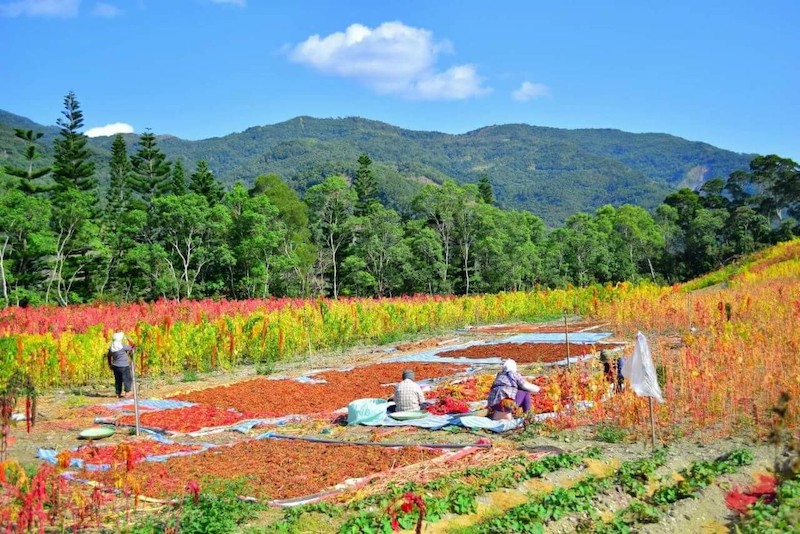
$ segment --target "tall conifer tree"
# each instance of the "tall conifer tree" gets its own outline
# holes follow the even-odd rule
[[[378,192],[377,187],[377,182],[371,167],[372,161],[367,154],[362,154],[358,159],[359,166],[353,181],[353,187],[357,196],[357,200],[355,208],[356,215],[365,215],[369,213],[374,205],[379,203],[377,196]]]
[[[115,212],[122,211],[127,204],[130,198],[130,185],[132,168],[128,155],[126,142],[121,134],[117,134],[112,144],[112,154],[110,162],[110,175],[109,186],[107,197],[108,209]]]
[[[26,161],[26,168],[20,168],[7,166],[4,170],[8,174],[15,177],[20,178],[19,186],[22,191],[26,193],[34,193],[44,191],[49,189],[35,183],[34,180],[44,177],[51,172],[51,168],[46,166],[34,169],[34,162],[42,156],[37,149],[37,142],[43,135],[43,133],[30,130],[15,128],[15,137],[27,143],[25,150],[23,154]]]
[[[133,174],[132,186],[134,191],[140,194],[145,202],[150,203],[154,197],[168,192],[171,188],[170,163],[166,160],[166,156],[157,145],[156,136],[149,130],[141,135],[137,151],[131,158]]]
[[[197,164],[195,172],[191,175],[190,179],[189,190],[204,197],[208,200],[210,206],[214,206],[222,199],[224,192],[222,185],[215,178],[213,172],[209,169],[208,164],[205,160],[200,160]]]
[[[171,193],[177,196],[185,195],[186,191],[186,175],[182,160],[178,158],[175,162],[172,169],[172,176]]]
[[[80,130],[83,126],[83,114],[74,93],[70,91],[64,99],[64,105],[63,118],[58,119],[57,124],[60,128],[60,137],[54,140],[54,163],[52,172],[56,185],[56,192],[63,192],[73,188],[85,192],[91,191],[96,187],[95,170],[95,164],[91,159],[91,155],[87,147],[88,138]]]
[[[494,199],[493,194],[493,189],[491,184],[487,175],[483,174],[480,178],[478,184],[478,188],[479,194],[485,203],[490,205],[493,204]]]

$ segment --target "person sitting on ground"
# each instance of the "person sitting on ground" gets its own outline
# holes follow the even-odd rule
[[[419,411],[425,404],[425,397],[421,388],[414,380],[415,376],[413,370],[404,370],[402,374],[402,381],[396,386],[394,395],[395,409],[396,412],[405,411]]]
[[[514,413],[520,409],[524,414],[531,410],[531,393],[538,393],[541,389],[540,387],[528,382],[517,370],[517,364],[513,359],[509,359],[504,362],[503,369],[496,377],[488,395],[488,404],[489,417],[496,420],[501,419],[510,419],[514,417]]]
[[[125,343],[125,334],[122,332],[115,332],[112,337],[112,341],[107,352],[107,358],[109,367],[113,372],[115,380],[115,391],[118,398],[124,398],[131,391],[132,385],[132,377],[131,366],[133,347],[129,344]],[[124,385],[125,394],[122,393]]]

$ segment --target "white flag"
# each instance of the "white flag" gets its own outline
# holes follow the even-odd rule
[[[639,396],[653,397],[660,403],[664,402],[658,382],[656,370],[651,355],[646,337],[641,332],[637,332],[634,350],[632,357],[626,359],[622,371],[623,375],[630,380],[633,391]]]

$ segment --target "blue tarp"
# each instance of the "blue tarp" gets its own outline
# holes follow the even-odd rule
[[[562,333],[524,333],[515,335],[493,343],[566,343],[566,336]],[[611,333],[603,332],[577,332],[573,333],[569,333],[569,343],[588,344],[594,343],[611,336]]]
[[[162,410],[189,407],[196,405],[196,403],[173,400],[147,399],[139,399],[139,405],[140,409],[153,410]],[[101,404],[102,407],[115,411],[134,411],[133,404],[133,398],[109,404]]]
[[[402,421],[393,419],[387,414],[381,419],[362,423],[366,426],[385,426],[390,427],[411,426],[433,430],[438,430],[450,425],[457,425],[458,417],[453,415],[435,415],[431,414],[425,417],[418,419],[414,419]]]
[[[303,418],[299,416],[291,415],[281,417],[266,419],[252,419],[240,422],[230,427],[230,429],[242,433],[246,433],[256,426],[267,425],[284,426],[291,423],[300,422]]]
[[[516,419],[496,421],[486,417],[470,415],[429,415],[423,418],[402,421],[394,420],[387,414],[383,420],[363,424],[367,426],[381,426],[390,427],[411,426],[433,430],[438,430],[448,426],[461,426],[473,429],[483,429],[499,433],[517,428],[522,424],[522,419]],[[534,420],[539,421],[555,416],[554,412],[535,415]]]

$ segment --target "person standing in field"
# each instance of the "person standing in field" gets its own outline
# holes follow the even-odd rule
[[[525,414],[531,410],[531,393],[538,393],[541,388],[534,384],[528,382],[517,370],[517,363],[512,359],[507,359],[503,365],[503,370],[497,374],[489,393],[487,401],[489,417],[496,420],[513,418],[518,410]]]
[[[624,377],[622,373],[622,369],[624,364],[624,358],[618,355],[615,357],[611,350],[603,349],[600,353],[600,360],[603,366],[606,379],[612,386],[613,391],[616,393],[622,392],[624,385]]]
[[[395,407],[395,411],[399,412],[404,411],[418,411],[425,406],[425,397],[421,388],[414,380],[415,376],[413,370],[404,370],[402,374],[403,380],[396,386],[394,395]]]
[[[112,341],[109,347],[107,354],[108,365],[113,372],[115,381],[115,391],[118,398],[125,398],[132,388],[132,374],[131,369],[133,346],[129,344],[125,343],[125,334],[122,332],[115,332],[112,337]],[[123,387],[125,392],[123,395]]]

